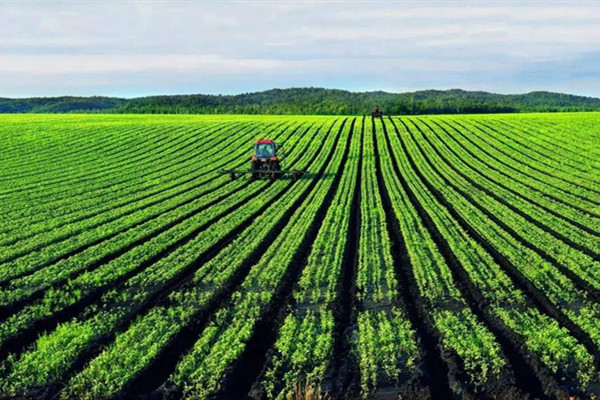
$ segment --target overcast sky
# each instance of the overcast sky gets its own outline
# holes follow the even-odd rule
[[[506,93],[520,93],[536,90],[549,90],[600,97],[600,1],[538,2],[497,1],[493,2],[309,1],[129,1],[0,1],[0,97],[71,95],[104,95],[130,97],[154,94],[210,93],[230,94],[280,87],[312,86],[355,90],[384,90],[398,92],[432,88],[441,89],[458,88]]]

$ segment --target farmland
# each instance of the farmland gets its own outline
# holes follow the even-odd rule
[[[537,398],[589,398],[600,395],[600,113],[423,116],[371,118],[334,116],[2,115],[0,122],[0,397],[105,399],[110,398],[312,398],[327,393],[355,398]],[[252,142],[259,138],[271,138],[283,145],[284,167],[309,171],[300,179],[257,180],[217,174],[223,168],[248,168]]]

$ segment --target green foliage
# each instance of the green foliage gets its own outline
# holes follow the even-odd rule
[[[276,114],[299,115],[368,115],[373,107],[380,106],[386,114],[396,115],[409,114],[450,114],[577,111],[592,111],[600,109],[600,99],[595,98],[548,92],[534,92],[517,95],[506,95],[477,91],[466,91],[458,89],[446,90],[427,90],[404,93],[389,93],[380,91],[366,92],[351,92],[342,90],[315,88],[305,88],[275,89],[265,91],[235,95],[177,95],[153,96],[129,99],[98,97],[70,97],[15,99],[0,99],[0,113],[46,113],[91,112],[165,114]]]
[[[0,117],[0,202],[0,349],[12,351],[0,364],[0,397],[21,397],[52,387],[63,398],[100,399],[129,396],[129,385],[160,360],[182,335],[193,335],[189,352],[181,352],[167,382],[189,398],[210,398],[221,389],[225,379],[254,343],[262,323],[281,322],[257,385],[268,398],[288,399],[320,397],[343,360],[335,359],[342,351],[353,368],[361,396],[399,395],[422,384],[424,369],[422,331],[431,335],[448,369],[449,388],[457,395],[492,396],[519,384],[503,349],[513,352],[540,378],[549,397],[574,396],[591,399],[598,394],[600,378],[592,349],[600,347],[600,308],[595,295],[600,288],[599,139],[600,116],[588,114],[422,116],[365,121],[331,117],[76,115],[7,115]],[[309,170],[307,177],[298,181],[232,181],[215,173],[223,167],[247,165],[251,142],[260,137],[271,137],[284,144],[287,166]],[[254,94],[244,95],[245,108],[282,111],[272,96],[297,104],[294,112],[328,112],[338,105],[340,112],[351,114],[367,104],[330,101],[330,93],[316,89],[310,96],[321,96],[318,110],[302,105],[303,90],[265,93],[257,106]],[[536,108],[556,97],[537,92]],[[419,102],[444,93],[413,94]],[[565,108],[572,99],[560,97],[556,103]],[[212,105],[227,110],[229,98]],[[480,93],[468,98],[473,102],[488,97]],[[348,142],[348,161],[341,162]],[[335,96],[352,99],[340,90]],[[349,242],[356,232],[358,243]]]
[[[405,380],[418,374],[420,351],[418,347],[415,332],[403,312],[395,308],[388,311],[366,311],[359,314],[357,322],[358,326],[353,339],[354,345],[353,349],[360,369],[361,392],[365,397],[376,390],[383,380],[386,384],[399,385]]]

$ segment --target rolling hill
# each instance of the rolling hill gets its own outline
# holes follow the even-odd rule
[[[480,91],[467,91],[459,89],[443,90],[430,90],[402,93],[392,93],[380,91],[362,92],[352,92],[343,90],[316,88],[290,88],[232,95],[209,95],[203,94],[151,96],[128,99],[96,96],[90,97],[57,97],[12,99],[8,98],[0,98],[0,113],[121,113],[164,114],[253,114],[360,115],[368,113],[373,106],[378,105],[387,113],[397,115],[479,113],[553,112],[566,111],[593,111],[600,110],[600,99],[559,93],[540,91],[523,94],[498,94]]]

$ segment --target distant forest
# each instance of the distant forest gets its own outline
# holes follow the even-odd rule
[[[582,111],[593,111],[600,110],[600,98],[595,98],[540,91],[514,95],[506,95],[477,91],[467,91],[456,89],[443,91],[437,90],[429,90],[406,93],[392,93],[380,91],[364,92],[353,92],[333,89],[311,88],[293,88],[289,89],[278,89],[235,95],[182,95],[152,96],[129,99],[106,97],[57,97],[16,99],[0,98],[0,113],[140,113],[163,114],[299,114],[322,115],[360,115],[367,114],[376,106],[381,107],[385,114],[399,115],[428,114],[541,112]]]

